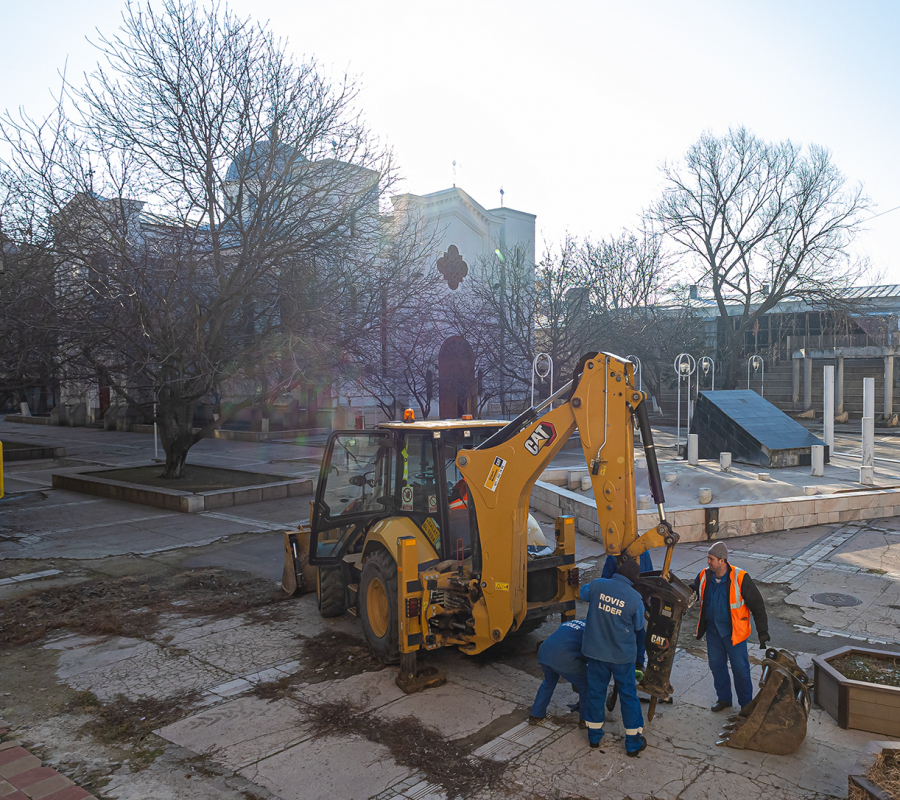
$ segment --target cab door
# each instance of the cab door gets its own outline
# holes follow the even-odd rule
[[[443,471],[437,457],[435,432],[424,430],[399,431],[398,449],[399,453],[397,468],[398,503],[397,514],[411,518],[431,543],[438,559],[442,558],[442,545],[446,523],[444,507],[447,495],[443,485]]]
[[[394,513],[396,488],[396,457],[395,436],[389,431],[355,431],[334,431],[328,438],[319,477],[311,522],[310,550],[309,563],[314,566],[338,565],[371,522]]]

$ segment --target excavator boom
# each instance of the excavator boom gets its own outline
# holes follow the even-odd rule
[[[681,619],[690,599],[690,590],[670,572],[672,550],[678,538],[665,518],[663,491],[646,408],[646,395],[635,387],[632,363],[610,353],[591,353],[582,358],[573,381],[542,404],[523,413],[474,450],[460,453],[456,463],[467,481],[481,531],[491,530],[491,537],[482,537],[482,590],[486,597],[485,612],[489,617],[489,629],[500,634],[521,621],[526,613],[525,529],[531,492],[537,479],[577,428],[588,467],[605,553],[622,558],[636,558],[648,548],[665,546],[667,550],[662,570],[642,580],[639,587],[651,616],[648,622],[648,669],[641,687],[656,697],[667,698],[673,689],[669,681]],[[659,511],[659,524],[644,532],[638,530],[634,460],[634,420],[640,429],[648,464],[651,490]],[[554,409],[551,404],[564,394],[569,397]]]

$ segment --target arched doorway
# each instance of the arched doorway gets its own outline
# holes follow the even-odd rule
[[[474,415],[477,407],[477,385],[475,373],[475,360],[472,348],[463,336],[454,336],[447,339],[440,348],[438,359],[439,373],[439,414],[442,419],[459,418],[466,414]]]

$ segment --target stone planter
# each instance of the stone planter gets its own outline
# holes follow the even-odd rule
[[[852,646],[840,648],[820,656],[813,656],[814,671],[815,701],[833,717],[841,728],[849,728],[900,737],[900,688],[847,679],[828,663],[848,654],[860,654],[875,658],[897,659],[900,655],[890,652]]]

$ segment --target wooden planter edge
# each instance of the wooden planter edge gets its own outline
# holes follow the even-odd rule
[[[871,689],[893,695],[900,695],[900,687],[895,687],[847,678],[828,663],[832,659],[838,658],[849,653],[857,652],[865,655],[882,656],[892,659],[900,658],[900,654],[890,651],[885,651],[859,646],[852,645],[842,647],[821,655],[815,655],[811,658],[816,671],[815,682],[816,701],[819,702],[818,689],[821,681],[817,671],[821,670],[838,688],[838,703],[836,719],[840,728],[849,729],[849,695],[850,689],[855,687]]]

